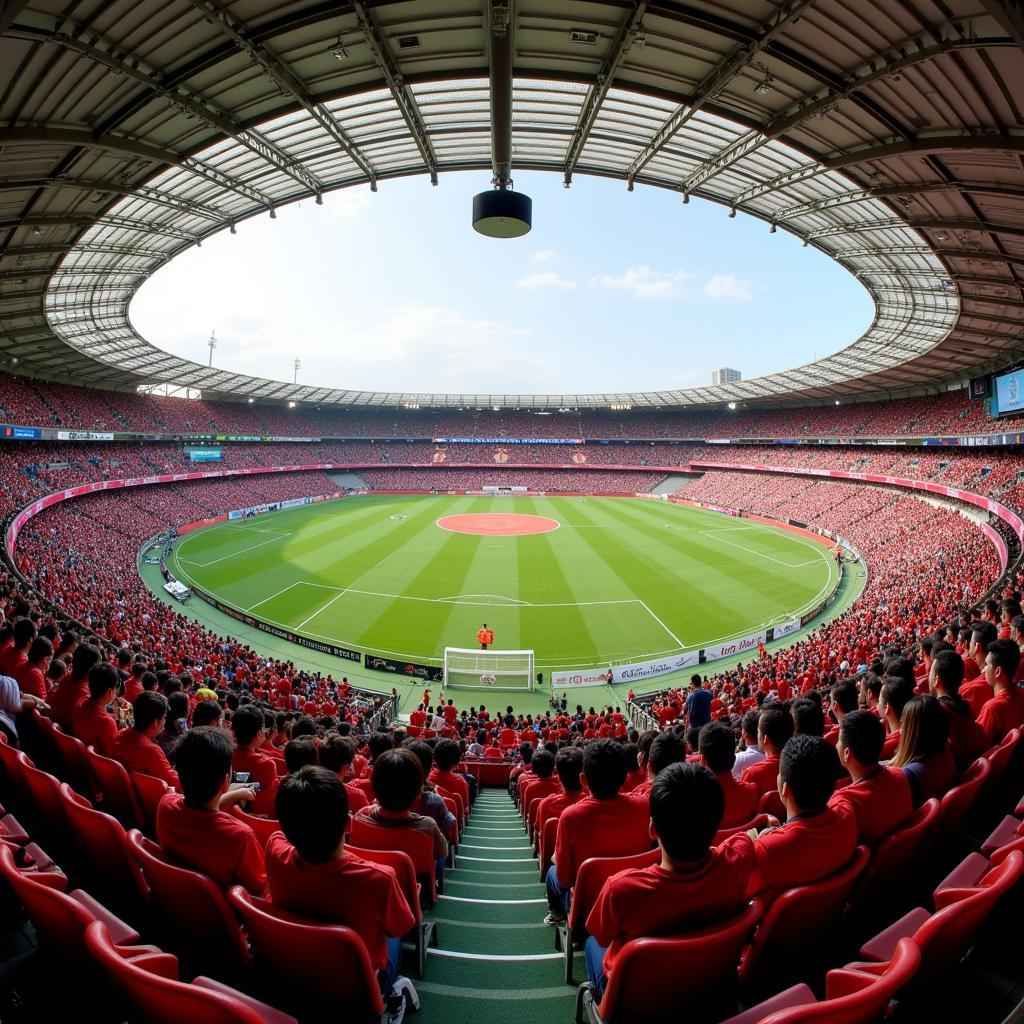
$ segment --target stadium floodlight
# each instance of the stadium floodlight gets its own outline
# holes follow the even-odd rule
[[[731,400],[728,404],[728,408],[731,410],[735,410],[737,406],[736,407],[736,402],[732,401]]]
[[[341,61],[347,59],[349,56],[349,51],[342,41],[341,37],[339,37],[336,43],[329,48],[329,52],[336,60]]]

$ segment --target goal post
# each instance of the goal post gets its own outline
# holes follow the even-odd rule
[[[443,687],[503,691],[534,691],[534,650],[483,650],[446,647],[444,653]]]

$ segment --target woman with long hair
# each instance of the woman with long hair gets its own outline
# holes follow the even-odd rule
[[[900,741],[891,764],[902,769],[909,780],[915,809],[932,797],[941,797],[954,784],[956,777],[956,765],[949,746],[949,719],[935,696],[917,695],[910,699],[904,707],[900,720]]]

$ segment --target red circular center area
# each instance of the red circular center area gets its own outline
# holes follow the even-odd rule
[[[436,521],[436,525],[451,532],[482,536],[519,536],[551,532],[559,527],[560,523],[555,519],[537,515],[506,513],[480,513],[476,514],[456,514],[443,517]]]

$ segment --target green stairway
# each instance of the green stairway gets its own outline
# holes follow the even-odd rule
[[[563,984],[563,955],[554,951],[554,930],[542,923],[548,909],[537,863],[515,804],[504,790],[483,789],[474,805],[456,856],[456,866],[446,872],[445,891],[428,916],[437,924],[439,945],[429,950],[424,979],[414,982],[421,998],[421,1012],[406,1019],[413,1024],[572,1024],[576,988]],[[577,956],[576,977],[585,976],[582,956]]]

